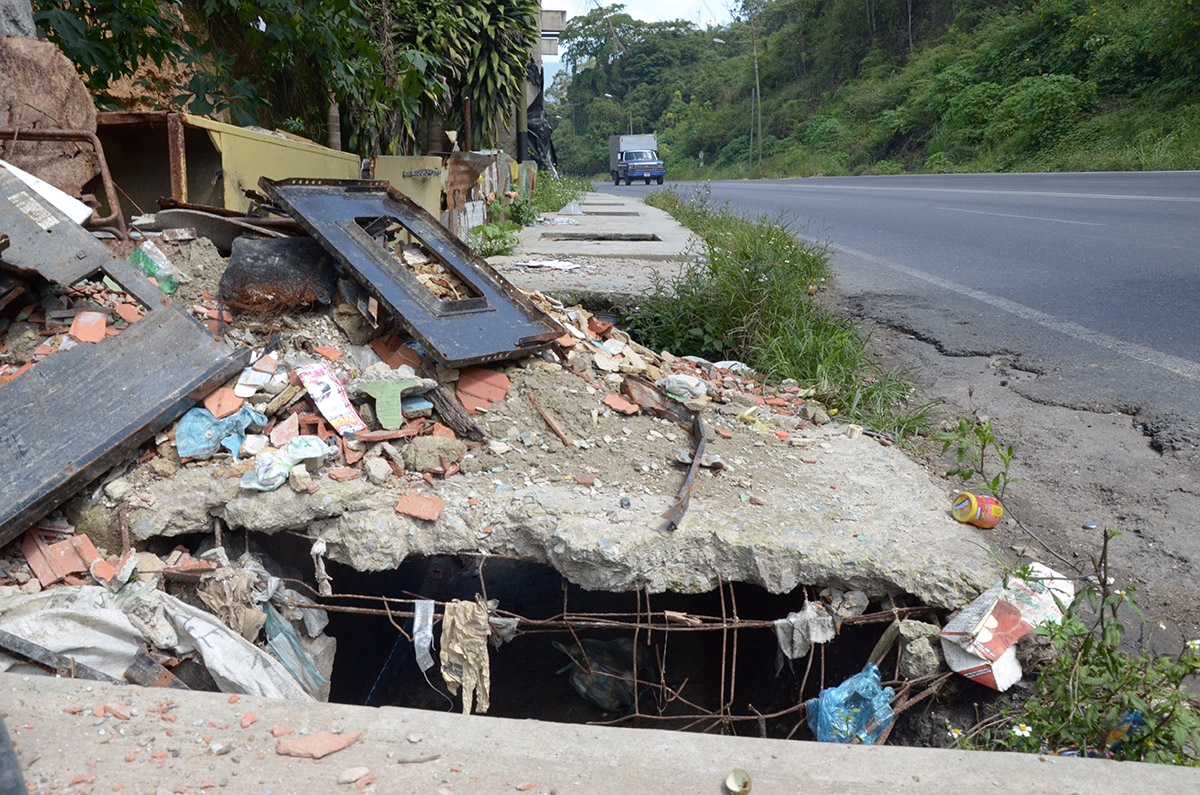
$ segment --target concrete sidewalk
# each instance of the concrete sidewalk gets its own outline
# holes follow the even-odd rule
[[[1003,792],[1038,793],[1189,792],[1200,786],[1200,772],[1168,766],[1017,754],[842,745],[522,721],[416,710],[286,702],[243,696],[235,702],[223,694],[100,685],[83,681],[2,674],[3,714],[31,793],[128,793],[211,792],[312,795],[359,791],[354,785],[338,786],[339,777],[351,768],[364,767],[373,778],[366,792],[450,794],[518,793],[612,795],[639,793],[724,794],[723,780],[732,769],[745,769],[753,779],[753,793],[919,793],[923,795]],[[354,745],[318,760],[279,755],[273,729],[291,739],[316,732],[363,733]],[[131,717],[96,717],[93,709],[108,703]]]
[[[587,193],[580,201],[581,215],[546,214],[546,218],[575,222],[526,227],[519,233],[520,243],[514,254],[489,258],[489,262],[507,278],[524,289],[545,292],[573,302],[586,299],[591,303],[627,304],[652,291],[655,277],[669,279],[700,248],[698,239],[667,213],[642,203],[641,199],[650,192],[633,186],[629,195]],[[522,267],[517,264],[540,260],[560,260],[579,266],[572,271]]]

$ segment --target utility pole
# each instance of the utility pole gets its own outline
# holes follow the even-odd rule
[[[757,110],[758,144],[759,148],[757,178],[762,179],[762,147],[763,139],[761,113],[761,97],[755,28],[754,24],[753,11],[748,11],[752,40],[753,55],[755,79],[755,94],[758,106]],[[752,110],[752,124],[754,123]]]

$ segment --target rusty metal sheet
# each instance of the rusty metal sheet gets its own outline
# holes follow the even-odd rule
[[[148,308],[147,314],[118,335],[96,344],[83,343],[44,359],[0,389],[0,448],[6,452],[5,464],[0,470],[0,545],[5,544],[129,454],[193,405],[196,399],[238,371],[249,359],[249,350],[232,352],[132,266],[112,256],[106,246],[30,191],[6,171],[0,170],[0,229],[10,236],[10,246],[0,254],[0,266],[68,286],[86,277],[107,275]],[[16,203],[9,197],[24,193]]]
[[[562,333],[557,324],[417,204],[380,181],[293,179],[275,182],[264,178],[259,184],[275,202],[304,226],[334,256],[336,266],[356,281],[390,311],[439,363],[451,368],[524,356],[549,348],[550,340]],[[400,225],[444,266],[470,287],[477,297],[446,301],[439,299],[382,245],[374,240],[368,230],[385,227],[392,221]]]

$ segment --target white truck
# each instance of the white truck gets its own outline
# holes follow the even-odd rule
[[[610,135],[610,175],[615,185],[619,185],[623,179],[626,185],[631,185],[634,179],[643,179],[648,186],[654,179],[659,185],[663,184],[665,177],[664,163],[658,156],[657,134],[639,134],[635,135]]]

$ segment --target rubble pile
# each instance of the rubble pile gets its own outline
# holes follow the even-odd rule
[[[7,383],[30,369],[38,362],[57,352],[69,349],[80,343],[100,344],[107,338],[116,336],[146,315],[143,306],[111,279],[100,281],[85,280],[69,287],[50,285],[32,294],[27,294],[25,288],[14,283],[5,296],[0,297],[0,306],[20,307],[10,317],[8,311],[0,319],[0,385]]]

